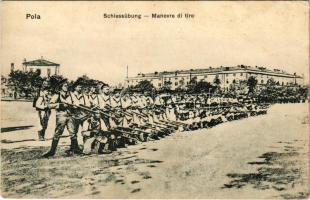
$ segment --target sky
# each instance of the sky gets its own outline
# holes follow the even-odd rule
[[[31,60],[37,59],[42,56],[46,59],[60,64],[60,73],[71,80],[85,74],[92,78],[101,80],[112,85],[121,82],[125,79],[128,65],[128,76],[134,76],[141,72],[146,73],[157,71],[164,71],[225,66],[233,66],[241,64],[255,66],[263,66],[271,69],[276,68],[284,70],[290,73],[304,74],[307,82],[309,78],[309,9],[307,1],[285,2],[251,1],[243,2],[239,1],[219,2],[212,1],[180,2],[74,2],[70,1],[60,2],[37,2],[10,2],[6,1],[1,3],[1,52],[0,56],[1,74],[5,75],[9,73],[10,63],[14,62],[17,69],[22,69],[21,64],[24,58]],[[109,13],[121,14],[125,13],[149,15],[140,19],[103,19],[103,13]],[[165,19],[151,19],[151,13],[164,14],[174,14],[183,13],[183,18]],[[27,13],[40,15],[41,20],[30,20],[25,18]],[[184,13],[195,14],[193,19],[184,19]]]

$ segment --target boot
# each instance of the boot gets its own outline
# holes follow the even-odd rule
[[[57,140],[53,139],[52,141],[51,148],[48,152],[42,155],[43,158],[46,158],[51,157],[55,155],[58,143],[59,140]]]
[[[83,152],[79,147],[77,139],[71,139],[71,149],[73,153],[78,154],[83,154]]]
[[[44,141],[45,140],[44,135],[45,137],[45,130],[43,129],[39,131],[38,132],[38,136],[40,141]]]
[[[107,143],[105,144],[100,144],[100,147],[98,151],[98,154],[109,154],[113,152],[110,150],[109,149],[109,144]]]

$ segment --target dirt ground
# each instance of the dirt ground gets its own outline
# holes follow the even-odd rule
[[[1,102],[1,195],[6,198],[182,198],[256,198],[266,198],[270,199],[281,198],[289,199],[296,198],[309,198],[309,125],[308,104],[285,104],[275,105],[270,108],[267,115],[260,116],[224,123],[210,129],[205,129],[189,132],[177,132],[170,136],[157,141],[149,142],[121,149],[109,155],[99,155],[66,157],[64,151],[68,149],[69,137],[61,138],[61,144],[55,157],[51,159],[40,159],[40,155],[47,150],[52,140],[41,142],[37,140],[37,132],[38,118],[30,103]],[[55,119],[53,114],[46,137],[51,138],[55,124]]]

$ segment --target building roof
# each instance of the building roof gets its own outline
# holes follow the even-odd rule
[[[39,59],[31,61],[23,62],[23,65],[32,66],[59,66],[59,64],[49,61],[46,60],[42,58],[40,59]]]
[[[264,67],[260,67],[256,66],[255,67],[242,65],[241,65],[236,66],[224,67],[223,66],[215,68],[211,67],[207,68],[195,69],[185,70],[167,71],[151,73],[144,73],[146,74],[141,73],[134,77],[130,77],[128,78],[148,77],[158,77],[163,75],[176,74],[192,74],[211,73],[215,73],[229,71],[244,70],[244,71],[260,73],[270,73],[274,74],[290,76],[294,76],[298,78],[301,78],[301,76],[290,74],[282,70],[276,69],[271,70]]]

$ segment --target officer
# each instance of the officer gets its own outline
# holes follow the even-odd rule
[[[44,141],[45,139],[45,132],[47,128],[49,119],[51,114],[51,111],[48,105],[50,98],[49,94],[49,90],[48,86],[44,85],[42,88],[35,104],[36,109],[38,112],[40,123],[41,128],[40,129],[38,132],[38,137],[40,141]]]

